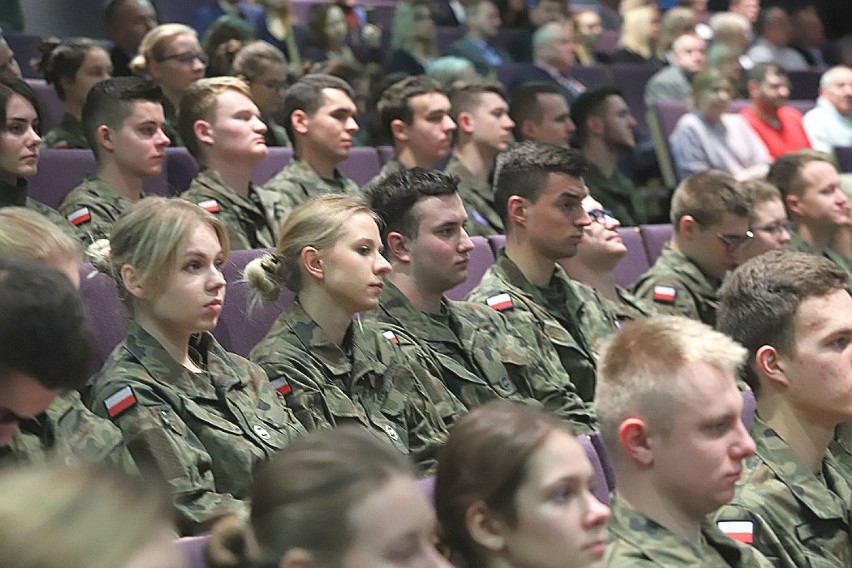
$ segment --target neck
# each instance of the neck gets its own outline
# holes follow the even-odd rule
[[[69,114],[74,117],[79,121],[82,121],[82,104],[69,99],[65,101],[65,111]]]
[[[243,197],[247,197],[249,192],[252,166],[239,163],[235,161],[228,161],[219,156],[211,157],[209,155],[205,165],[210,169],[218,174],[221,178],[234,192]]]
[[[110,161],[97,170],[97,177],[111,186],[120,195],[132,201],[136,201],[140,199],[143,185],[143,179],[135,175],[132,175],[120,169],[114,161]]]
[[[443,296],[443,292],[436,292],[424,289],[413,276],[410,265],[395,265],[391,273],[386,278],[398,288],[418,310],[429,313],[440,313]]]
[[[455,157],[469,170],[473,178],[479,181],[487,182],[489,174],[492,168],[498,152],[492,148],[488,148],[476,144],[469,140],[464,142],[460,140],[454,153]]]
[[[413,53],[422,59],[431,58],[434,54],[433,44],[431,40],[423,38],[415,38],[413,45]]]
[[[797,459],[803,463],[813,473],[819,472],[828,447],[834,435],[834,426],[829,427],[807,421],[805,417],[801,416],[782,396],[772,393],[762,393],[757,403],[757,411],[761,419],[767,423],[788,445]]]
[[[611,270],[615,266],[610,267],[592,266],[580,262],[576,257],[562,259],[559,264],[563,267],[570,278],[580,282],[592,288],[601,296],[612,301],[616,302],[620,301],[616,289],[616,282]]]
[[[318,325],[333,343],[339,346],[342,344],[353,318],[354,314],[339,307],[320,284],[308,284],[298,295],[299,302],[304,310]]]
[[[177,91],[173,89],[167,88],[162,85],[160,85],[164,96],[172,105],[174,109],[179,109],[180,101],[182,93]]]
[[[617,170],[619,155],[611,150],[601,138],[592,138],[590,137],[583,148],[583,155],[600,170],[605,177],[610,177]]]
[[[505,252],[508,258],[514,262],[527,280],[533,285],[543,287],[549,285],[554,269],[554,260],[544,257],[530,246],[529,242],[517,227],[513,227],[512,231],[507,234]]]
[[[628,481],[618,477],[616,494],[619,499],[635,510],[662,526],[692,543],[698,545],[701,541],[701,519],[697,519],[673,506],[670,499],[656,490],[655,482],[647,476],[639,475]],[[631,483],[634,479],[638,483]]]
[[[299,148],[298,159],[309,165],[320,177],[327,178],[333,178],[338,162],[336,159],[331,159],[317,152],[310,148]]]
[[[816,223],[797,223],[795,229],[800,237],[814,248],[821,251],[829,247],[837,231],[837,227],[828,224]]]
[[[134,310],[134,318],[141,327],[159,342],[170,356],[182,366],[192,371],[199,371],[200,369],[197,364],[193,362],[189,356],[189,340],[192,334],[178,330],[165,328],[144,309],[140,309],[137,303],[137,309]]]
[[[753,101],[750,106],[755,115],[763,122],[774,125],[778,122],[777,110],[774,106],[768,105],[763,105]]]
[[[405,145],[397,148],[395,152],[396,159],[407,168],[422,167],[430,169],[434,166],[434,163],[428,161],[418,156],[410,146]]]

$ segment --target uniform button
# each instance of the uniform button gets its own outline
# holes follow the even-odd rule
[[[384,428],[386,433],[392,441],[396,441],[395,442],[399,440],[399,436],[396,431],[392,426],[388,425],[387,424]]]
[[[512,390],[512,383],[509,377],[504,376],[500,381],[500,385],[505,389],[508,390]]]
[[[267,430],[263,427],[259,425],[255,425],[253,428],[254,432],[262,439],[264,440],[268,440],[270,439],[270,435]]]

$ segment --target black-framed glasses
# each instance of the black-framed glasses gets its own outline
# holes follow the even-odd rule
[[[768,234],[774,237],[777,237],[781,235],[783,231],[790,233],[792,232],[793,228],[792,222],[788,220],[782,220],[784,221],[779,221],[759,227],[752,227],[751,230],[756,232],[757,231]]]
[[[158,62],[164,62],[168,60],[173,60],[182,65],[191,65],[196,59],[206,66],[208,62],[207,55],[202,52],[183,52],[185,53],[174,54],[158,58]]]
[[[754,239],[754,233],[750,230],[748,230],[743,234],[738,235],[734,234],[727,234],[715,233],[716,237],[723,243],[727,252],[732,252],[749,243]]]
[[[606,209],[595,209],[587,211],[587,213],[592,221],[603,225],[616,220],[615,216],[610,210]]]

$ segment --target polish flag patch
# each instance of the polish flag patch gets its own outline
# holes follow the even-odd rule
[[[211,213],[217,213],[220,211],[220,207],[217,201],[213,199],[209,199],[198,203],[198,206],[202,208]]]
[[[398,338],[397,337],[392,331],[389,330],[382,333],[383,337],[384,337],[394,344],[398,344],[399,342]]]
[[[677,296],[677,290],[672,287],[659,285],[654,287],[653,292],[653,300],[656,302],[670,304],[674,304]]]
[[[272,381],[271,383],[273,387],[278,393],[282,395],[286,395],[292,392],[292,388],[286,378],[282,376]]]
[[[486,300],[486,304],[493,309],[497,311],[504,311],[513,308],[513,301],[508,293],[503,293],[491,297]]]
[[[137,404],[137,400],[131,386],[126,386],[107,398],[104,402],[105,407],[110,418],[114,418],[123,412],[131,408]]]
[[[754,525],[752,521],[719,521],[717,524],[719,529],[731,539],[747,544],[753,544]]]
[[[66,217],[69,222],[74,226],[78,226],[91,220],[91,215],[90,211],[86,206],[75,211]]]

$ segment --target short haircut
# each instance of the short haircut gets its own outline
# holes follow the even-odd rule
[[[177,126],[179,134],[186,148],[199,162],[203,162],[202,146],[197,139],[194,126],[196,121],[200,120],[213,121],[218,107],[217,96],[228,91],[235,91],[251,99],[251,93],[247,83],[235,77],[222,76],[202,79],[191,84],[187,89],[181,99],[178,114]]]
[[[748,81],[755,81],[758,83],[762,83],[770,73],[786,78],[788,77],[788,73],[782,66],[770,61],[764,61],[755,64],[748,72]]]
[[[47,389],[69,391],[83,387],[87,380],[93,349],[81,297],[66,275],[45,265],[0,255],[0,285],[3,291],[0,295],[0,382],[13,374],[20,373],[34,379]]]
[[[258,40],[244,45],[234,57],[232,64],[232,68],[233,74],[244,76],[247,81],[251,82],[261,75],[270,67],[274,65],[287,66],[287,59],[281,50],[267,42]]]
[[[538,82],[520,84],[510,92],[509,115],[515,123],[513,134],[516,141],[524,141],[522,124],[528,120],[539,125],[543,118],[543,112],[538,95],[556,95],[560,97],[564,96],[558,86],[552,83]]]
[[[670,213],[670,219],[676,233],[680,220],[688,214],[703,226],[707,226],[721,223],[725,212],[741,217],[751,216],[751,204],[740,183],[730,174],[717,170],[709,170],[691,175],[680,183],[673,194]]]
[[[506,151],[498,155],[494,176],[494,208],[509,231],[507,203],[510,196],[516,195],[535,202],[546,183],[550,173],[561,173],[580,178],[587,172],[587,161],[579,151],[561,146],[539,142],[527,141],[512,146]]]
[[[806,188],[806,183],[801,174],[802,169],[809,163],[815,161],[823,161],[835,165],[833,158],[829,154],[811,149],[804,149],[785,154],[779,157],[770,167],[766,180],[777,187],[785,198],[791,195],[801,198]]]
[[[660,316],[626,324],[620,333],[610,335],[602,345],[597,374],[596,390],[594,403],[604,441],[616,461],[620,455],[618,431],[622,421],[632,414],[640,414],[646,421],[667,435],[671,432],[675,409],[679,398],[678,385],[682,380],[684,367],[694,363],[705,363],[735,375],[746,360],[746,349],[724,334],[714,330],[702,322],[680,316]]]
[[[381,220],[380,229],[386,256],[390,253],[387,246],[387,237],[390,232],[398,232],[410,239],[417,238],[420,220],[414,213],[413,208],[424,197],[450,195],[458,192],[458,177],[437,171],[420,167],[408,168],[391,173],[365,191],[370,206]]]
[[[771,345],[781,353],[790,354],[795,347],[794,319],[802,302],[812,297],[822,297],[849,286],[849,278],[845,271],[828,259],[813,254],[780,250],[773,250],[750,259],[730,273],[718,292],[720,303],[717,313],[716,327],[745,346],[749,350],[750,364],[744,368],[744,379],[759,396],[759,382],[755,371],[751,364],[758,349],[765,345]]]
[[[761,204],[772,201],[777,201],[783,203],[783,197],[777,187],[763,180],[750,180],[741,182],[741,186],[744,192],[748,197],[751,203],[752,209]]]
[[[834,80],[834,75],[839,71],[845,70],[846,71],[852,71],[852,68],[845,65],[838,65],[827,70],[821,75],[819,84],[820,88],[827,88],[831,86]]]
[[[136,77],[116,77],[101,81],[92,87],[86,99],[82,112],[82,122],[85,135],[88,143],[95,153],[96,158],[100,159],[101,155],[100,146],[98,142],[98,128],[104,124],[114,130],[120,129],[125,120],[131,115],[136,102],[149,102],[162,104],[163,96],[161,88],[149,80]]]
[[[391,123],[395,120],[400,120],[407,125],[413,124],[414,112],[410,104],[410,99],[417,96],[433,93],[439,93],[444,94],[438,84],[431,78],[421,75],[406,78],[389,86],[381,96],[377,104],[377,109],[380,115],[380,122],[382,130],[392,139]]]
[[[301,110],[309,116],[313,116],[324,103],[323,89],[335,89],[343,91],[350,99],[355,100],[355,93],[351,86],[341,78],[326,74],[317,73],[304,76],[285,91],[282,111],[285,118],[283,125],[288,136],[295,148],[297,144],[297,139],[293,130],[291,120],[292,113],[296,110]]]
[[[459,82],[452,85],[448,94],[451,106],[451,118],[456,122],[460,113],[465,112],[469,113],[474,111],[481,103],[481,96],[486,93],[490,93],[495,94],[505,99],[505,92],[502,85],[497,81],[487,79]]]
[[[714,34],[714,41],[736,41],[736,36],[742,37],[749,34],[752,28],[751,24],[747,18],[740,14],[729,12],[717,12],[710,17],[709,24]]]
[[[8,106],[9,100],[16,95],[20,96],[26,100],[35,110],[37,117],[36,123],[33,127],[37,134],[41,134],[42,130],[42,115],[39,103],[33,89],[25,80],[15,77],[4,75],[0,75],[0,131],[5,131],[7,119],[6,111]]]
[[[575,135],[581,145],[586,143],[588,136],[588,127],[586,123],[589,116],[601,116],[605,111],[610,96],[618,96],[624,99],[624,94],[619,88],[611,86],[606,86],[597,89],[589,90],[581,94],[573,103],[571,109],[571,118],[575,125],[576,129]]]

